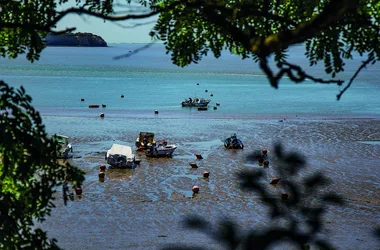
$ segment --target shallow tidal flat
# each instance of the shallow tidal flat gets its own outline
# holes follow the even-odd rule
[[[86,180],[83,186],[83,195],[64,206],[58,191],[56,205],[51,216],[41,225],[49,232],[49,236],[57,239],[59,245],[65,249],[155,249],[177,243],[210,249],[226,249],[216,241],[201,233],[185,228],[182,223],[184,217],[188,215],[199,215],[214,224],[225,218],[231,218],[243,231],[270,225],[268,217],[268,209],[259,199],[258,194],[241,190],[236,175],[241,170],[261,169],[257,162],[246,159],[249,154],[264,147],[268,148],[269,168],[265,170],[264,181],[268,181],[268,189],[275,198],[284,190],[280,183],[276,185],[269,185],[270,180],[278,174],[276,170],[280,167],[273,154],[273,145],[278,142],[282,143],[286,152],[298,152],[307,158],[307,167],[296,176],[287,178],[301,179],[315,172],[321,172],[330,178],[332,182],[329,186],[322,187],[320,192],[334,191],[343,196],[348,204],[342,207],[331,207],[323,218],[323,222],[326,229],[321,235],[339,249],[377,249],[378,241],[370,231],[380,223],[380,182],[378,177],[380,162],[380,119],[330,118],[293,117],[284,119],[204,119],[202,125],[190,126],[181,119],[166,119],[167,124],[155,123],[156,137],[165,138],[178,146],[173,158],[147,159],[143,153],[136,153],[141,162],[136,169],[106,169],[104,182],[98,180],[99,164],[105,163],[104,154],[113,142],[127,141],[131,147],[139,131],[149,127],[148,121],[127,127],[112,140],[108,134],[103,137],[78,132],[76,137],[72,137],[74,151],[73,164],[86,171]],[[228,150],[223,147],[223,138],[236,133],[246,146],[243,150]],[[194,184],[200,187],[200,193],[194,196],[191,189]],[[202,174],[205,170],[211,173],[207,180]],[[202,154],[204,159],[198,161],[194,154]],[[191,168],[189,162],[196,162],[199,168]],[[319,197],[304,197],[312,202]]]

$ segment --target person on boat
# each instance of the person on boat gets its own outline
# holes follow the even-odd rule
[[[192,99],[193,98],[189,97],[189,103],[192,103]]]

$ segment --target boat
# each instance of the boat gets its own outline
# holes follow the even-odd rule
[[[139,135],[136,140],[135,145],[136,146],[138,151],[146,150],[147,149],[152,146],[155,141],[154,138],[154,133],[150,132],[140,132]]]
[[[105,159],[107,163],[113,167],[122,168],[135,168],[135,156],[132,151],[132,148],[129,146],[118,144],[113,144],[109,150],[107,151]]]
[[[211,101],[210,99],[198,98],[193,98],[195,99],[189,98],[187,98],[181,103],[182,107],[207,107],[207,106]]]
[[[57,149],[56,154],[57,158],[62,158],[64,159],[69,158],[69,152],[71,152],[73,151],[72,146],[69,142],[69,137],[68,137],[64,135],[60,135],[54,134],[52,137],[53,141],[57,143]]]
[[[224,141],[224,145],[226,148],[233,149],[243,149],[244,147],[244,146],[243,142],[239,139],[237,138],[236,134],[235,134],[230,137],[226,138]]]
[[[177,147],[175,144],[167,144],[167,141],[165,140],[160,140],[162,141],[158,141],[155,143],[150,147],[148,149],[146,152],[146,156],[151,157],[171,157],[173,153]]]

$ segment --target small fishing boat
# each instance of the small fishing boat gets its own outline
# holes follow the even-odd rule
[[[61,158],[65,159],[69,157],[69,152],[72,152],[73,150],[72,146],[69,142],[69,137],[68,137],[64,135],[60,135],[54,134],[52,137],[52,138],[55,143],[57,143],[57,149],[56,154],[57,158]]]
[[[243,149],[244,147],[244,146],[243,142],[239,139],[237,138],[236,134],[235,134],[230,137],[225,139],[224,141],[224,145],[226,148],[233,149]]]
[[[210,99],[198,98],[187,98],[181,103],[182,107],[207,107],[207,106],[211,101]]]
[[[136,146],[138,151],[146,150],[147,149],[153,145],[153,143],[155,143],[154,137],[154,133],[150,132],[140,132],[139,135],[136,140],[135,145]]]
[[[162,141],[157,141],[157,143],[154,143],[151,147],[150,146],[146,152],[146,156],[151,157],[171,157],[173,153],[177,147],[175,144],[167,144],[167,141],[165,140],[160,140]]]
[[[111,148],[107,151],[105,158],[106,162],[113,167],[122,168],[135,168],[135,156],[132,152],[132,148],[128,146],[124,145],[117,144],[113,144]]]

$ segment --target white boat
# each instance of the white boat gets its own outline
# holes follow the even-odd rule
[[[146,152],[146,155],[149,157],[171,157],[173,153],[177,147],[175,144],[167,144],[166,140],[163,140],[156,143],[154,143],[151,147],[150,146]]]
[[[71,152],[73,151],[72,146],[69,142],[69,137],[63,135],[59,135],[55,134],[52,137],[53,141],[55,141],[58,145],[56,153],[57,153],[57,158],[63,158],[65,159],[69,157],[69,152]]]
[[[135,168],[135,156],[132,151],[132,148],[128,146],[117,144],[113,144],[111,148],[107,151],[105,159],[106,159],[107,164],[111,165],[112,167],[127,168]]]

